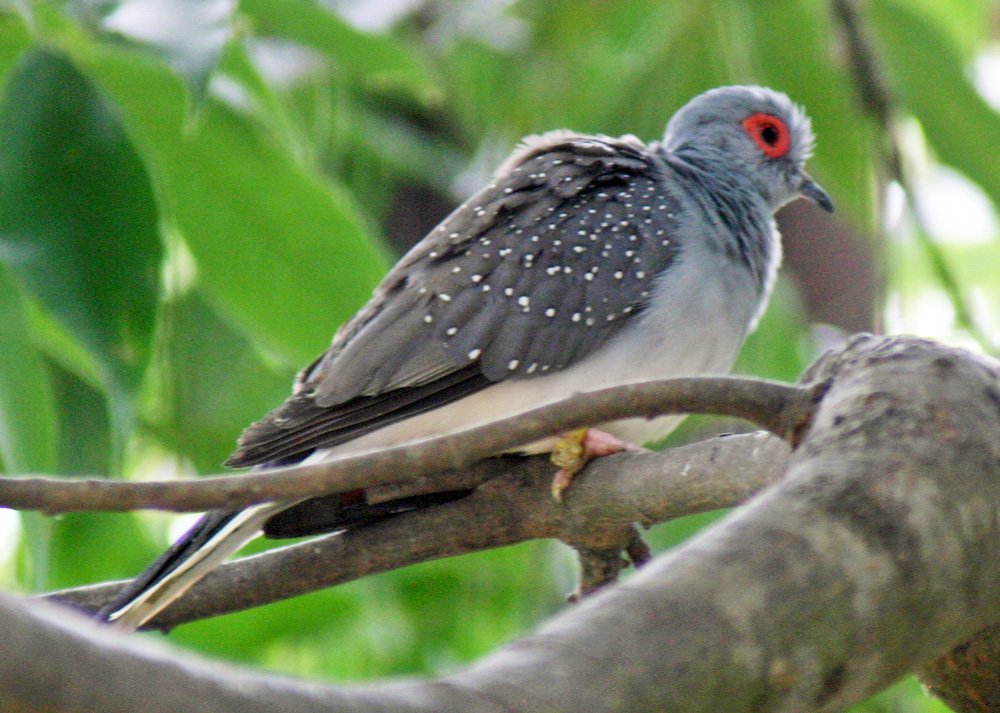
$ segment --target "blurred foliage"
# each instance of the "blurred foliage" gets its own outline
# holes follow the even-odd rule
[[[318,0],[79,1],[13,3],[0,13],[0,458],[5,473],[46,472],[134,477],[214,472],[242,427],[284,398],[294,371],[323,349],[338,325],[359,307],[394,256],[383,232],[416,222],[415,207],[400,200],[406,187],[424,188],[452,205],[477,188],[521,136],[560,127],[655,140],[672,112],[700,91],[725,83],[763,83],[784,91],[809,109],[819,141],[810,169],[835,198],[843,227],[867,241],[881,270],[888,324],[966,344],[932,266],[904,220],[887,220],[881,137],[856,100],[859,92],[829,7],[818,0],[682,0],[343,1],[344,16]],[[451,671],[527,630],[557,609],[572,586],[574,564],[565,549],[551,542],[423,565],[239,615],[181,627],[171,638],[203,651],[284,671],[344,680]],[[862,5],[876,56],[909,126],[917,175],[938,160],[979,185],[986,202],[1000,206],[1000,157],[989,148],[1000,134],[1000,116],[978,93],[972,68],[993,41],[998,7],[988,0],[870,0]],[[130,575],[164,546],[173,527],[163,515],[80,515],[52,520],[24,514],[19,529],[0,511],[0,531],[11,534],[0,552],[0,578],[8,588],[31,591]],[[740,363],[740,371],[792,380],[822,347],[792,282],[785,280]],[[997,236],[973,245],[951,245],[947,231],[935,236],[987,335],[998,341]],[[944,710],[908,681],[858,710]],[[657,548],[670,547],[715,517],[708,515],[663,525],[650,534]]]

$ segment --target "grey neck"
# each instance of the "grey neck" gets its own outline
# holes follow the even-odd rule
[[[731,259],[743,262],[752,274],[756,284],[761,291],[767,289],[778,253],[772,229],[772,210],[763,196],[746,179],[742,180],[731,169],[731,159],[719,152],[697,151],[681,149],[669,152],[660,148],[665,163],[680,176],[690,194],[705,212],[710,221],[726,233],[722,247]]]

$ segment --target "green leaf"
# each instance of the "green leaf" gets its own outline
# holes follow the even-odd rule
[[[76,540],[75,527],[101,515],[76,515],[66,518],[49,518],[34,512],[24,512],[22,516],[23,535],[19,544],[19,579],[29,591],[39,591],[50,588],[83,583],[86,579],[76,574],[78,569],[84,568],[97,579],[109,577],[103,564],[112,563],[131,547],[109,547],[108,543],[117,541],[109,538],[103,544],[105,551]],[[104,394],[50,361],[48,365],[57,413],[59,447],[53,469],[62,475],[107,475],[113,452],[109,419]],[[124,539],[119,542],[133,542],[133,539]]]
[[[66,476],[83,475],[96,475],[113,477],[118,474],[108,472],[113,453],[111,425],[101,392],[71,373],[50,362],[49,366],[53,375],[53,383],[59,415],[59,473]]]
[[[45,557],[44,563],[46,588],[61,588],[134,575],[157,554],[150,546],[134,515],[99,513],[75,513],[48,519],[50,538],[48,546],[41,554],[29,537],[24,545],[31,549],[32,558]],[[52,365],[52,370],[60,423],[60,449],[58,466],[60,474],[71,476],[115,476],[107,470],[115,458],[111,421],[108,417],[104,395],[72,374]]]
[[[57,589],[85,585],[103,581],[133,577],[161,552],[150,544],[135,515],[100,513],[70,513],[50,522],[51,531],[47,556],[47,574],[46,589]]]
[[[404,49],[394,40],[385,36],[361,32],[314,0],[240,0],[240,10],[252,20],[257,35],[269,35],[297,42],[326,54],[348,70],[363,84],[373,88],[388,87],[406,90],[414,97],[425,102],[438,99],[440,92],[417,57]]]
[[[10,78],[0,111],[0,257],[9,269],[101,364],[104,385],[120,395],[136,389],[147,361],[157,305],[161,250],[155,201],[145,171],[116,117],[92,86],[65,57],[50,50],[32,50],[21,59]]]
[[[903,0],[908,9],[923,16],[926,22],[948,37],[950,43],[961,53],[963,58],[971,61],[981,51],[986,43],[992,42],[995,38],[992,25],[995,9],[993,3],[982,0]]]
[[[248,425],[282,402],[290,392],[293,374],[276,371],[265,366],[250,342],[220,319],[200,297],[194,294],[166,306],[164,310],[166,342],[165,346],[164,403],[166,413],[157,429],[164,441],[172,450],[189,458],[200,472],[216,472],[235,446],[237,435]]]
[[[1000,115],[980,97],[971,83],[958,49],[940,29],[903,5],[887,0],[866,4],[866,14],[875,30],[895,88],[904,105],[922,124],[926,138],[942,161],[956,168],[981,186],[1000,209],[1000,154],[990,149],[1000,135]]]
[[[5,270],[0,263],[0,382],[0,460],[8,473],[52,472],[56,464],[56,410],[48,372],[43,359],[30,339],[28,320],[23,308],[21,295]]]
[[[753,75],[735,77],[736,82],[754,81],[788,93],[793,100],[804,107],[811,118],[817,138],[816,155],[810,162],[811,170],[833,197],[840,217],[847,216],[866,232],[873,233],[876,228],[874,181],[870,157],[876,155],[877,147],[872,122],[861,114],[850,88],[851,79],[831,52],[829,39],[835,32],[828,17],[829,9],[821,5],[790,0],[771,2],[731,2],[731,32],[748,40],[747,64]],[[779,56],[795,57],[795,62],[770,61]]]
[[[194,126],[186,125],[184,86],[167,70],[146,58],[110,48],[76,45],[78,61],[121,107],[129,130],[151,169],[168,212],[197,261],[198,279],[223,312],[270,349],[297,364],[312,358],[327,344],[336,327],[366,300],[385,267],[348,195],[323,179],[314,168],[301,166],[285,147],[246,115],[213,99],[206,101]]]
[[[555,582],[552,560],[566,556],[564,546],[545,542],[530,543],[439,561],[427,562],[253,610],[179,626],[170,633],[171,640],[207,653],[307,675],[346,680],[383,675],[439,674],[483,655],[513,637],[527,633],[538,620],[562,606],[571,582]]]
[[[595,131],[614,134],[633,133],[649,141],[660,137],[672,113],[693,96],[722,82],[726,75],[726,54],[719,51],[719,29],[710,3],[665,3],[654,0],[640,0],[625,7],[613,3],[591,4],[585,14],[573,3],[538,4],[535,9],[541,13],[539,39],[546,43],[534,50],[535,70],[524,73],[536,102],[536,115],[547,124],[538,128],[550,129],[562,124],[580,131]],[[570,112],[553,124],[550,117],[557,112]]]
[[[467,165],[468,157],[453,143],[418,126],[409,121],[374,108],[362,106],[356,108],[358,120],[352,126],[355,143],[349,148],[353,157],[363,150],[369,152],[375,162],[412,181],[427,185],[447,196],[453,189],[454,178]],[[377,174],[369,179],[385,184],[385,177]]]
[[[723,45],[719,35],[719,27],[708,4],[692,3],[686,5],[672,4],[662,10],[661,21],[664,30],[663,37],[649,43],[640,71],[625,79],[625,91],[621,92],[613,106],[605,110],[605,119],[616,122],[615,132],[640,132],[646,140],[660,138],[672,114],[693,97],[711,88],[727,82],[727,53],[719,51]],[[649,28],[639,28],[640,35]]]
[[[22,18],[12,13],[0,13],[0,83],[5,84],[10,71],[14,66],[20,55],[30,46],[31,38]]]
[[[188,81],[194,94],[199,98],[203,97],[212,74],[233,32],[232,23],[235,6],[231,0],[203,0],[179,2],[175,0],[121,0],[102,21],[103,28],[146,46],[161,56],[171,67]]]
[[[805,346],[808,340],[808,322],[798,295],[790,282],[785,279],[779,279],[770,300],[769,305],[757,328],[746,340],[734,369],[734,373],[794,382],[815,355],[807,353]]]

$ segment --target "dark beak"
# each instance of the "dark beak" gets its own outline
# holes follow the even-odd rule
[[[832,201],[828,194],[807,174],[803,174],[803,181],[799,190],[800,195],[809,199],[828,212],[834,212],[834,206]]]

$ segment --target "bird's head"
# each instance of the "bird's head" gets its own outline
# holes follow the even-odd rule
[[[811,154],[814,140],[809,118],[785,94],[757,86],[727,86],[711,90],[694,98],[674,115],[667,127],[663,145],[667,152],[704,166],[749,180],[774,210],[798,196],[805,196],[830,212],[834,209],[827,193],[805,172],[805,163]]]

